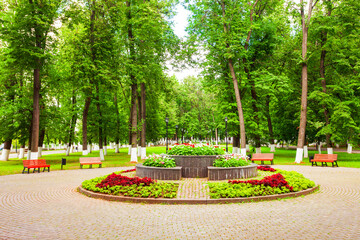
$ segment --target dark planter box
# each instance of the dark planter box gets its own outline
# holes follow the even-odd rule
[[[208,169],[208,176],[209,180],[220,180],[233,179],[248,178],[257,176],[257,164],[252,164],[248,166],[238,167],[231,167],[227,168],[219,167],[215,167],[209,166]]]
[[[204,156],[190,156],[177,155],[173,155],[168,157],[174,158],[177,166],[181,166],[182,168],[182,177],[187,178],[204,178],[208,177],[208,171],[207,167],[213,165],[213,163],[217,156],[216,155]]]
[[[181,178],[181,167],[168,168],[154,167],[144,166],[141,164],[137,164],[136,167],[136,175],[141,178],[146,177],[153,179],[162,180],[180,180]]]

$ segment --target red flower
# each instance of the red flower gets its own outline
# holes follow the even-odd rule
[[[171,150],[171,148],[168,149]]]
[[[268,166],[258,166],[257,169],[259,170],[266,171],[275,172],[276,170]]]
[[[113,173],[103,180],[102,179],[101,183],[97,184],[96,187],[103,188],[115,186],[120,185],[122,186],[139,185],[142,183],[146,186],[149,186],[150,184],[156,182],[150,178],[144,177],[146,178],[142,178],[136,177],[132,178],[118,174]]]
[[[283,187],[283,186],[287,188],[291,191],[293,191],[293,187],[288,185],[288,183],[283,176],[279,173],[273,175],[264,177],[264,179],[260,180],[249,180],[245,181],[235,180],[229,180],[228,182],[233,184],[244,183],[248,183],[254,185],[261,185],[273,187],[273,188],[278,187]]]
[[[206,144],[209,145],[209,143]]]

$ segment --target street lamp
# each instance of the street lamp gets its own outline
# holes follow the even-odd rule
[[[180,126],[176,125],[175,128],[176,126],[176,141],[178,144],[178,127]]]
[[[181,140],[182,138],[182,145],[184,142],[184,129],[182,127],[181,131],[182,135]]]
[[[165,119],[166,125],[166,153],[168,153],[168,124],[169,120],[167,116]]]
[[[226,152],[228,152],[228,144],[227,140],[228,136],[227,129],[227,123],[228,119],[229,118],[225,117],[225,128],[226,142]]]

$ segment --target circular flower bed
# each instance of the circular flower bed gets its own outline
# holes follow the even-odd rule
[[[164,155],[160,155],[152,154],[154,155],[150,155],[144,158],[143,166],[158,167],[171,168],[176,167],[176,164],[174,159]]]
[[[210,197],[214,199],[223,198],[237,198],[281,194],[292,192],[296,192],[310,188],[315,186],[314,182],[306,178],[302,174],[292,171],[278,170],[268,167],[258,167],[259,171],[273,172],[277,172],[274,174],[266,176],[262,179],[258,180],[246,180],[242,181],[238,180],[230,180],[227,182],[221,182],[209,183]]]
[[[148,198],[175,198],[177,194],[178,184],[172,183],[158,183],[157,181],[150,178],[129,177],[121,175],[123,172],[117,173],[119,174],[114,173],[105,176],[87,180],[82,183],[83,188],[90,191],[113,195],[133,197]],[[135,172],[135,169],[131,170]]]
[[[218,156],[217,159],[215,159],[213,166],[216,167],[226,167],[224,168],[231,167],[237,167],[246,166],[250,165],[250,163],[247,156],[244,156],[240,154],[231,154],[233,155],[228,155]]]
[[[168,152],[169,155],[184,155],[188,156],[197,155],[205,156],[212,155],[223,155],[224,151],[223,150],[219,148],[215,148],[214,146],[208,145],[204,145],[200,144],[198,145],[190,144],[184,143],[186,144],[178,145],[180,144],[175,144]]]
[[[188,192],[191,196],[196,196],[197,192],[189,193],[189,189],[185,188],[186,184],[182,186],[182,180],[179,184],[165,182],[159,183],[152,179],[148,178],[129,177],[121,175],[123,173],[136,170],[135,169],[124,171],[93,179],[84,181],[79,189],[80,192],[93,197],[107,199],[113,201],[127,201],[153,203],[158,203],[177,204],[182,203],[199,204],[222,203],[250,202],[254,201],[271,200],[305,195],[313,192],[318,189],[314,182],[305,178],[302,174],[292,171],[279,170],[268,167],[259,166],[258,169],[261,176],[256,179],[240,180],[229,180],[226,182],[208,182],[208,191],[206,194],[209,198],[200,199],[184,198],[183,195],[184,191]],[[197,191],[195,188],[190,191]],[[179,193],[179,198],[176,197]]]

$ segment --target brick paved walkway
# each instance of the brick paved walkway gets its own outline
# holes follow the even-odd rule
[[[360,239],[360,169],[300,166],[278,166],[273,167],[289,170],[296,170],[321,185],[321,191],[304,197],[276,201],[222,205],[152,205],[112,202],[90,198],[76,192],[76,188],[80,185],[83,180],[120,170],[119,168],[88,169],[67,171],[55,171],[48,173],[0,176],[0,239]],[[196,183],[189,181],[189,185],[195,189],[203,189],[203,179]]]

